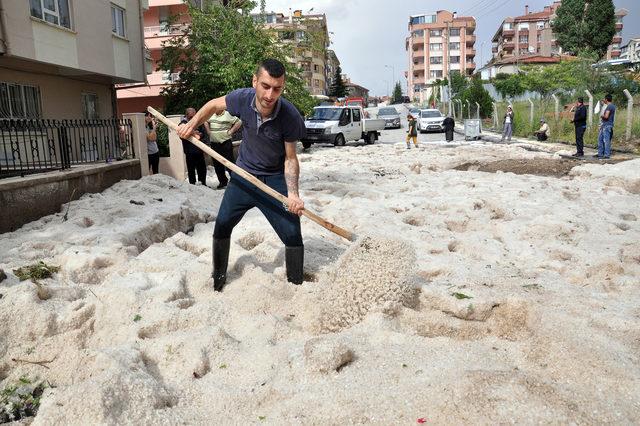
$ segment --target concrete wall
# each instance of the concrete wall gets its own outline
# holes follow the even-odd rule
[[[0,81],[35,86],[40,90],[42,110],[42,118],[59,119],[79,119],[83,117],[82,93],[90,93],[98,96],[98,113],[100,118],[113,118],[112,101],[112,85],[95,83],[59,76],[0,68]]]
[[[126,160],[115,163],[98,165],[94,164],[65,171],[52,172],[24,177],[0,179],[0,233],[13,231],[25,224],[43,217],[60,211],[62,205],[81,196],[86,193],[94,193],[102,191],[123,179],[131,180],[140,178],[140,162],[136,160]]]

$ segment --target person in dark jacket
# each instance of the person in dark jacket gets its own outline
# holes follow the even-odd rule
[[[577,150],[572,156],[575,157],[584,157],[584,144],[583,140],[586,129],[587,121],[587,108],[584,104],[584,99],[580,96],[577,101],[573,120],[571,120],[575,127],[576,146]]]
[[[454,132],[455,122],[452,117],[449,115],[444,119],[443,124],[445,132],[446,139],[447,143],[453,141],[454,137]]]
[[[206,179],[207,169],[204,154],[200,149],[186,139],[181,139],[185,155],[189,182],[195,185],[196,181],[196,170],[198,180],[206,187]],[[209,134],[208,123],[206,123],[199,125],[195,132],[195,137],[205,144],[209,145]],[[187,108],[185,115],[180,123],[185,124],[195,116],[196,112],[195,108]]]

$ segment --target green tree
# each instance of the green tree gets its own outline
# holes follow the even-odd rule
[[[393,92],[392,97],[391,103],[394,104],[402,103],[402,98],[403,98],[401,85],[400,82],[396,82]]]
[[[334,78],[332,83],[330,87],[329,96],[338,98],[347,96],[347,91],[346,87],[342,78],[342,71],[340,66],[338,66],[335,72]]]
[[[482,80],[478,74],[473,78],[471,78],[466,85],[466,89],[461,94],[460,98],[465,105],[468,100],[471,106],[471,115],[475,117],[475,112],[477,108],[476,101],[480,106],[480,114],[481,118],[491,117],[493,109],[493,99],[486,89],[482,86]]]
[[[462,94],[467,88],[469,83],[467,78],[458,71],[451,71],[451,86],[452,94],[454,97],[458,94]]]
[[[179,72],[179,81],[165,88],[162,93],[165,97],[167,114],[183,113],[186,107],[199,108],[210,99],[224,95],[237,88],[250,87],[256,65],[262,60],[269,57],[279,59],[287,67],[287,80],[283,96],[290,101],[304,114],[309,113],[315,103],[307,90],[296,66],[288,63],[286,58],[294,56],[284,47],[278,46],[275,41],[249,14],[253,6],[249,3],[243,3],[248,5],[246,9],[239,10],[210,3],[203,11],[197,8],[189,8],[192,21],[188,29],[182,34],[164,43],[160,69],[171,72]]]
[[[600,59],[604,56],[615,33],[615,7],[612,0],[563,0],[556,12],[556,17],[552,24],[553,30],[556,35],[558,43],[565,51],[577,54],[585,51],[595,53]]]
[[[526,91],[524,76],[519,73],[514,74],[498,73],[495,77],[492,82],[497,92],[504,98],[511,98],[523,95]]]

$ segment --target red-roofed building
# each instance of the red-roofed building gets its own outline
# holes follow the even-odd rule
[[[552,30],[551,25],[561,1],[554,1],[551,5],[545,7],[541,12],[530,12],[529,7],[525,5],[525,13],[521,16],[506,18],[496,32],[492,40],[492,51],[493,57],[489,64],[481,69],[484,71],[495,64],[498,65],[502,61],[514,58],[516,63],[523,63],[525,59],[529,58],[528,63],[554,63],[550,61],[542,61],[540,57],[556,57],[562,54],[562,48],[558,45],[554,34]],[[628,12],[624,9],[616,10],[616,33],[613,38],[605,59],[614,59],[620,56],[621,31],[623,26],[622,21]],[[515,61],[507,61],[508,64]]]

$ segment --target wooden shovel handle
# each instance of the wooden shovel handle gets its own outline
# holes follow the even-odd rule
[[[287,206],[289,205],[289,199],[275,190],[268,186],[251,174],[229,161],[202,142],[192,136],[187,140],[201,150],[215,159],[234,172],[253,184],[264,192]],[[316,214],[304,208],[301,214],[330,231],[350,241],[355,241],[356,237],[355,234],[329,222]],[[175,123],[168,119],[155,109],[150,106],[146,109],[170,129],[176,131],[179,126]]]

